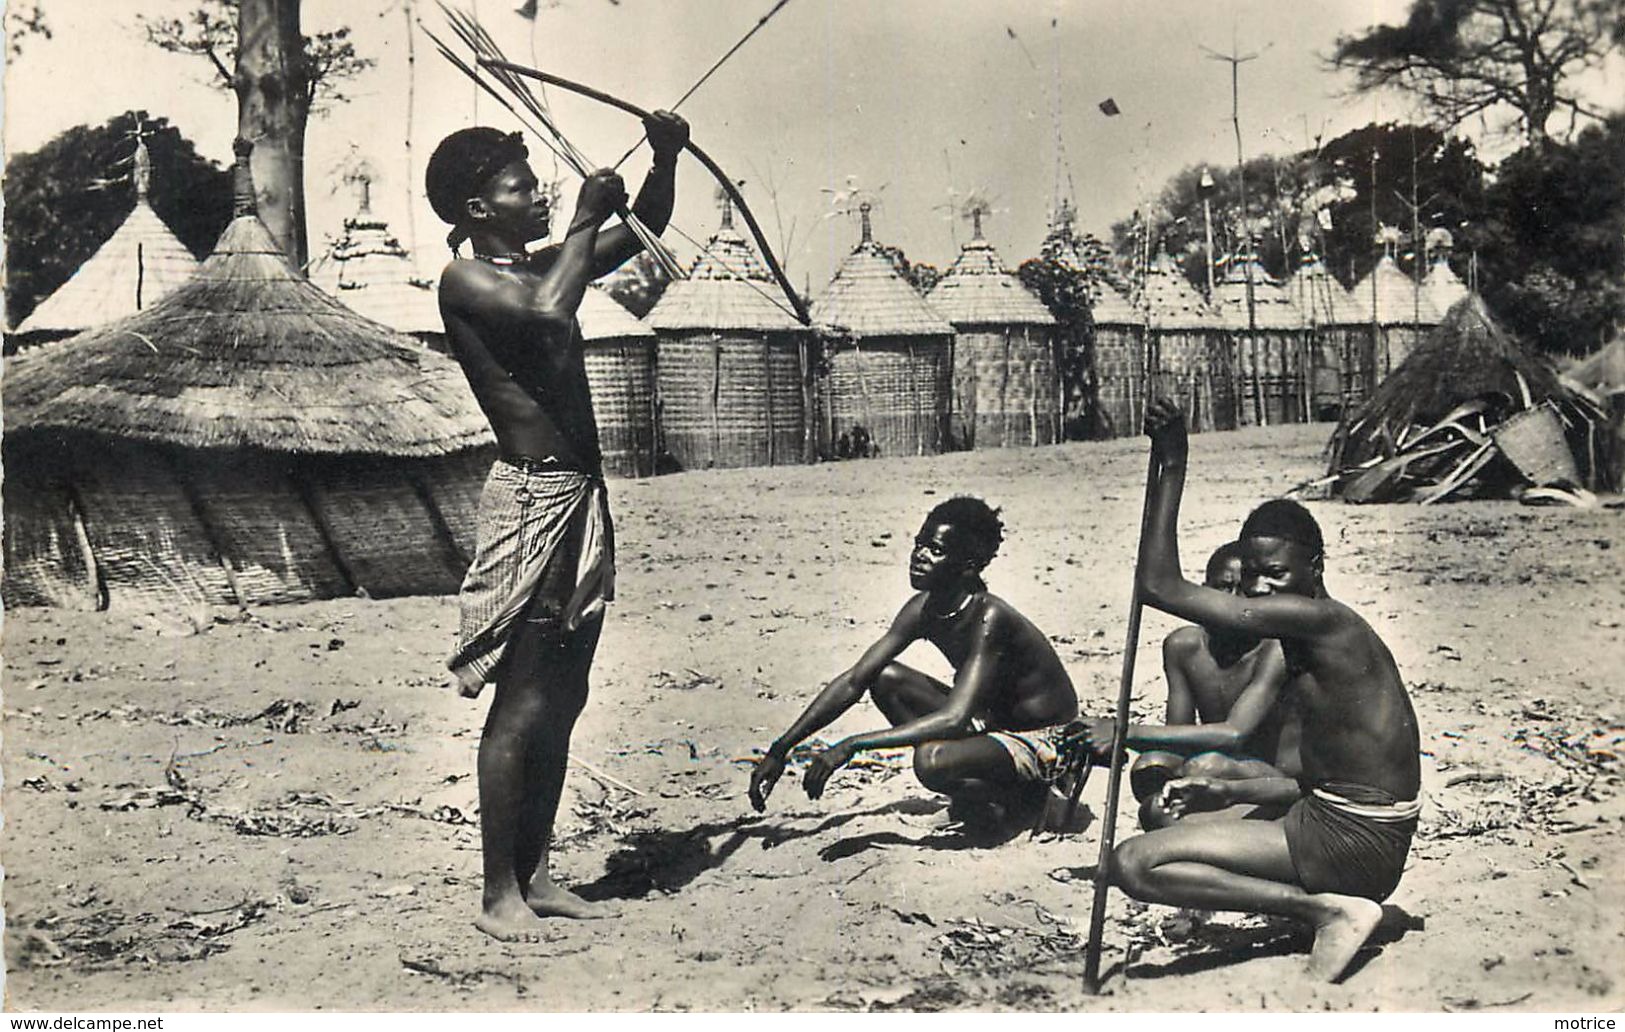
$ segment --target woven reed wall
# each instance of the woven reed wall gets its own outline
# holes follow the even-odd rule
[[[1096,382],[1096,425],[1105,437],[1129,436],[1138,432],[1137,424],[1143,411],[1143,382],[1145,367],[1144,347],[1138,328],[1117,324],[1095,327],[1094,350],[1094,370]]]
[[[1320,326],[1315,332],[1314,345],[1308,356],[1310,362],[1311,410],[1315,419],[1338,418],[1342,412],[1357,406],[1369,394],[1372,363],[1371,333],[1369,327],[1355,326]]]
[[[825,448],[829,454],[840,435],[858,425],[865,428],[883,456],[940,454],[947,447],[952,386],[952,337],[872,337],[830,352],[823,391],[824,410],[821,422]]]
[[[997,448],[1054,444],[1060,437],[1060,389],[1052,335],[1046,328],[1031,326],[973,327],[956,330],[953,353],[954,362],[951,425],[952,441],[956,448]]]
[[[655,473],[656,447],[655,392],[655,340],[650,337],[631,339],[607,339],[589,342],[584,347],[584,362],[599,433],[604,469],[608,475],[630,477],[649,477]]]
[[[806,412],[803,363],[797,334],[758,334],[736,331],[723,333],[660,333],[656,367],[660,440],[680,469],[727,468],[802,463],[806,458]]]
[[[239,598],[246,605],[273,604],[346,595],[354,590],[336,565],[315,518],[289,476],[292,461],[288,456],[261,452],[192,452],[179,469],[192,487],[199,509],[233,576]]]
[[[21,458],[13,449],[7,448],[3,489],[4,505],[4,578],[0,585],[0,597],[5,607],[50,606],[89,610],[98,606],[98,592],[89,545],[66,485],[41,474],[50,468],[45,462]]]
[[[236,604],[237,598],[227,572],[175,471],[175,460],[160,447],[103,438],[76,438],[71,453],[71,480],[110,608],[140,607],[169,612],[189,610],[203,606]]]
[[[1265,425],[1304,422],[1306,391],[1308,332],[1303,330],[1259,329],[1252,334],[1236,333],[1236,376],[1235,389],[1241,394],[1241,425],[1254,425],[1262,421]]]
[[[1379,365],[1379,374],[1376,382],[1380,383],[1382,377],[1396,369],[1428,336],[1430,328],[1410,325],[1393,325],[1380,327],[1381,340],[1377,356],[1379,364],[1386,355],[1386,366]]]
[[[412,483],[413,461],[346,455],[334,458],[300,457],[293,475],[305,492],[340,563],[354,585],[374,598],[455,593],[461,584],[462,564],[453,544],[443,534]]]
[[[476,549],[478,505],[483,486],[497,454],[493,446],[473,449],[416,463],[412,467],[412,473],[443,521],[458,554],[460,570],[465,570]]]

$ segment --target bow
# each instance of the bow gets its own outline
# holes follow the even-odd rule
[[[804,325],[811,326],[811,319],[804,302],[795,291],[746,201],[735,184],[719,165],[699,146],[689,139],[684,148],[699,161],[716,180],[748,226],[766,264],[790,304],[797,319]],[[632,103],[597,89],[553,74],[503,60],[480,58],[479,65],[533,79],[608,105],[640,119],[650,118],[650,112]]]

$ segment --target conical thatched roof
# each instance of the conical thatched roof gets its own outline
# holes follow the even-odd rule
[[[1363,311],[1350,293],[1329,271],[1318,257],[1314,257],[1303,265],[1285,284],[1285,288],[1305,325],[1332,326],[1370,325],[1369,308]]]
[[[748,242],[734,229],[731,207],[724,207],[720,227],[694,262],[689,278],[671,283],[646,318],[653,328],[675,331],[696,330],[739,330],[759,333],[792,331],[805,329],[783,301],[778,301],[778,287]]]
[[[1219,313],[1227,330],[1246,331],[1251,326],[1261,330],[1295,330],[1303,326],[1303,316],[1287,290],[1266,271],[1255,256],[1244,256],[1230,263],[1223,278],[1214,288],[1213,306]],[[1252,281],[1253,313],[1250,322],[1247,302],[1248,276]]]
[[[1612,341],[1568,370],[1566,376],[1588,388],[1604,393],[1625,392],[1625,336],[1616,336]]]
[[[928,301],[935,312],[955,325],[1053,325],[1055,321],[1048,309],[1006,268],[994,247],[981,236],[979,218],[973,240],[964,245],[954,263],[928,295]]]
[[[1554,369],[1544,358],[1521,345],[1500,326],[1477,295],[1471,294],[1453,307],[1442,322],[1384,379],[1370,399],[1351,416],[1350,425],[1372,420],[1398,431],[1411,424],[1432,424],[1464,402],[1488,395],[1503,395],[1516,407],[1522,407],[1521,376],[1533,402],[1564,394]]]
[[[952,335],[953,327],[926,302],[898,271],[891,258],[873,241],[868,212],[864,210],[862,240],[840,265],[824,294],[813,303],[811,315],[816,322],[839,327],[858,337]]]
[[[1097,325],[1124,326],[1139,326],[1145,322],[1145,312],[1139,309],[1103,279],[1094,279],[1088,284],[1092,321]]]
[[[1150,328],[1164,330],[1190,330],[1219,328],[1222,324],[1218,313],[1208,306],[1199,292],[1187,281],[1170,255],[1162,250],[1149,266],[1137,307],[1144,307]]]
[[[1373,300],[1375,296],[1375,321],[1382,326],[1411,325],[1433,326],[1440,322],[1441,314],[1418,284],[1400,269],[1391,255],[1384,255],[1370,273],[1352,289],[1351,294],[1365,314],[1365,321],[1372,322]]]
[[[1442,257],[1434,261],[1423,283],[1423,291],[1437,312],[1444,313],[1468,294],[1468,288],[1453,271],[1445,258]]]
[[[577,315],[584,341],[654,337],[656,332],[643,321],[637,318],[605,290],[595,284],[586,290]]]
[[[195,258],[147,203],[150,167],[144,142],[138,142],[135,158],[136,201],[131,212],[109,238],[63,285],[36,307],[16,328],[17,333],[76,333],[140,311],[183,284],[199,265]]]
[[[344,221],[344,232],[333,248],[322,286],[354,311],[396,330],[409,333],[443,333],[444,328],[433,283],[418,278],[410,254],[388,230],[387,223],[364,213]]]
[[[357,314],[295,274],[273,237],[251,210],[233,220],[191,280],[151,307],[111,325],[89,331],[52,349],[49,362],[32,362],[12,370],[3,383],[7,435],[48,430],[78,430],[199,448],[251,448],[300,453],[353,453],[422,456],[445,454],[491,441],[486,425],[455,363]]]

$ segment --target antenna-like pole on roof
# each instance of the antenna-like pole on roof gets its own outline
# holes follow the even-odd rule
[[[872,225],[871,219],[872,205],[869,201],[863,201],[859,207],[861,222],[861,235],[860,244],[869,244],[873,242]]]
[[[983,230],[982,225],[983,211],[980,205],[972,208],[971,213],[973,229],[973,239],[978,241],[983,239]]]
[[[1240,195],[1242,239],[1243,249],[1250,251],[1252,247],[1252,234],[1248,219],[1248,199],[1239,120],[1239,66],[1260,56],[1262,50],[1243,55],[1237,53],[1234,39],[1230,54],[1222,54],[1207,47],[1201,47],[1211,59],[1226,61],[1230,64],[1232,73],[1232,121],[1237,153],[1238,186]],[[1252,379],[1255,422],[1259,425],[1266,425],[1258,368],[1255,297],[1251,261],[1244,263],[1246,307],[1247,311],[1249,347],[1252,355]]]
[[[247,215],[257,215],[257,203],[250,164],[250,158],[254,145],[252,141],[239,137],[234,140],[233,147],[235,158],[233,174],[233,217],[241,217]]]

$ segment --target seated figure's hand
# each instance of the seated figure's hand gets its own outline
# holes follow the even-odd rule
[[[839,743],[816,754],[812,759],[804,775],[803,786],[809,798],[815,800],[820,797],[829,778],[852,758],[853,751],[843,743]]]
[[[1176,819],[1192,812],[1216,810],[1228,805],[1231,801],[1228,791],[1229,783],[1221,779],[1205,777],[1184,777],[1171,780],[1163,787],[1159,800],[1164,812]]]
[[[751,772],[748,793],[752,807],[759,813],[765,812],[766,801],[785,769],[785,757],[778,755],[770,748],[757,762]]]
[[[1153,452],[1164,463],[1171,461],[1184,462],[1188,452],[1188,441],[1184,411],[1177,402],[1160,395],[1151,401],[1147,407],[1145,419],[1145,431],[1152,441]]]

